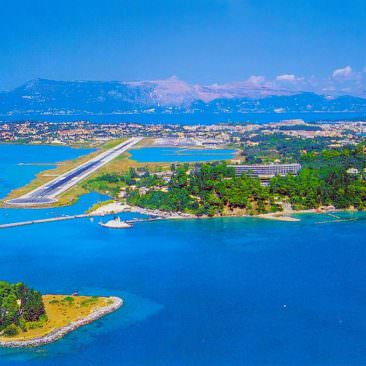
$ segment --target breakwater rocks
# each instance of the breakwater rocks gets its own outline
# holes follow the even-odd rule
[[[115,311],[120,308],[123,304],[123,300],[118,297],[112,297],[108,298],[113,302],[111,304],[101,308],[95,310],[87,316],[81,319],[74,321],[67,325],[63,327],[56,329],[49,333],[43,336],[37,338],[26,340],[18,340],[0,341],[0,347],[13,348],[19,348],[36,347],[40,346],[57,341],[63,337],[67,334],[83,326],[91,323],[106,315],[111,313]]]

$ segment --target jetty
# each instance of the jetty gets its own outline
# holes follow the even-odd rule
[[[86,218],[91,216],[87,214],[78,214],[80,215],[66,216],[62,216],[50,218],[32,220],[16,222],[12,223],[0,224],[0,229],[12,228],[14,227],[25,226],[29,225],[45,223],[70,220]]]
[[[78,219],[98,217],[102,216],[106,216],[107,214],[103,215],[99,214],[98,215],[94,214],[77,214],[79,215],[61,216],[50,218],[40,219],[24,221],[10,223],[0,224],[0,229],[5,229],[18,227],[23,226],[39,224],[46,223],[54,222],[71,220]],[[141,222],[146,222],[159,220],[164,219],[161,217],[150,217],[146,218],[136,218],[123,221],[130,225],[134,223]]]

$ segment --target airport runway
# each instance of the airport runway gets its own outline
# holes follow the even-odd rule
[[[58,177],[30,192],[17,198],[9,200],[6,203],[10,205],[25,206],[34,206],[50,204],[57,201],[57,196],[63,193],[94,172],[142,140],[140,137],[134,137],[126,141],[107,151],[102,153],[83,164]]]

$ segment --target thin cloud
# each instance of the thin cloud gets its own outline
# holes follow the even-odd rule
[[[332,78],[337,79],[346,79],[352,76],[353,72],[352,67],[348,65],[348,66],[334,70],[332,74]]]
[[[283,75],[278,75],[276,78],[277,82],[278,81],[295,82],[302,81],[305,79],[301,77],[297,77],[296,75],[292,74],[281,74]]]
[[[248,83],[255,85],[261,85],[265,83],[266,82],[266,78],[264,76],[256,75],[251,75],[247,80]]]

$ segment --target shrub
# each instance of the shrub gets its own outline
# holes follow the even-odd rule
[[[64,300],[61,301],[66,302],[69,304],[69,305],[73,303],[74,302],[74,298],[72,296],[68,296],[62,299]]]
[[[5,329],[3,332],[4,336],[8,337],[12,337],[18,335],[19,332],[17,327],[13,324],[10,325],[6,328]]]

